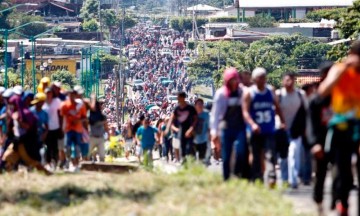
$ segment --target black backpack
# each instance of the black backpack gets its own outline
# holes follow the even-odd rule
[[[304,135],[305,133],[306,127],[306,123],[307,115],[302,96],[300,92],[298,90],[297,92],[298,96],[300,97],[301,103],[301,104],[296,114],[292,124],[290,128],[290,136],[295,139]]]

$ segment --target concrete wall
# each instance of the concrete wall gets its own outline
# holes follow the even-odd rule
[[[289,35],[297,33],[303,34],[301,35],[308,37],[313,37],[313,28],[249,28],[250,31],[260,32],[264,33],[275,34],[280,34]]]

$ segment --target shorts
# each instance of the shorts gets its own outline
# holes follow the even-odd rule
[[[80,147],[81,156],[84,157],[88,157],[89,155],[89,148],[90,148],[88,143],[82,143],[78,146]]]
[[[61,151],[65,151],[66,150],[65,139],[63,138],[61,139],[59,139],[58,142],[58,150]]]
[[[141,147],[137,145],[136,148],[136,154],[137,156],[141,156],[142,154],[142,148]]]
[[[172,143],[174,149],[180,149],[180,139],[176,138],[173,138]]]
[[[126,140],[125,141],[125,151],[131,151],[133,144],[133,143],[132,139],[128,139]]]

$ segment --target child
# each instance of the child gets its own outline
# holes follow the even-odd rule
[[[150,120],[147,116],[144,121],[142,126],[137,130],[136,135],[136,139],[138,144],[141,144],[141,147],[144,158],[144,165],[147,166],[152,165],[152,151],[155,144],[158,139],[158,129],[154,127],[150,126]]]

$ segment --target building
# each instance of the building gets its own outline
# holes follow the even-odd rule
[[[186,8],[186,13],[192,15],[192,13],[196,13],[196,15],[204,16],[209,15],[215,13],[213,12],[221,11],[221,9],[207,5],[203,4],[199,4],[194,6]]]
[[[316,10],[321,9],[328,9],[335,8],[348,7],[353,4],[353,0],[319,0],[315,1],[311,0],[274,0],[270,1],[260,0],[235,0],[239,2],[239,9],[240,17],[244,18],[247,17],[251,17],[260,14],[265,14],[269,15],[273,17],[277,20],[287,20],[290,18],[296,18],[300,19],[305,18],[306,13]],[[238,10],[235,6],[230,6],[219,12],[218,11],[218,15],[214,14],[212,16],[237,16]]]
[[[332,31],[335,23],[328,21],[324,21],[324,23],[321,22],[317,23],[281,23],[278,27],[262,28],[249,28],[247,23],[208,23],[204,25],[205,32],[204,36],[205,40],[240,40],[246,43],[250,43],[257,40],[273,35],[290,35],[299,33],[306,37],[316,38],[325,42],[330,40]]]
[[[41,68],[41,64],[48,61],[50,59],[51,65],[49,65],[48,70],[49,73],[54,72],[58,70],[64,69],[69,71],[77,75],[77,77],[80,77],[82,65],[84,65],[83,68],[90,68],[90,60],[86,63],[81,61],[81,52],[82,48],[89,48],[91,45],[93,53],[96,53],[97,50],[101,50],[106,53],[110,53],[113,48],[112,46],[108,45],[99,46],[99,41],[75,40],[65,40],[61,38],[38,38],[35,44],[35,66],[38,70]],[[8,52],[11,64],[10,63],[10,67],[15,67],[19,62],[18,60],[20,56],[20,48],[21,42],[24,46],[25,58],[25,68],[30,69],[32,66],[32,62],[30,57],[32,48],[31,47],[31,42],[26,39],[17,39],[15,40],[8,40]],[[113,68],[102,68],[103,72],[109,71]]]

